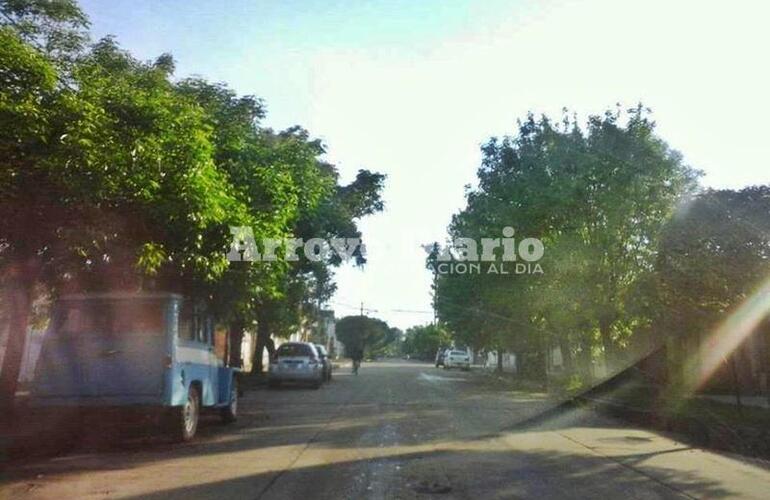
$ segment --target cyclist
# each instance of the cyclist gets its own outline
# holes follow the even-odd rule
[[[352,351],[350,358],[351,357],[353,365],[352,368],[353,373],[357,375],[361,362],[363,358],[363,349],[358,348]]]

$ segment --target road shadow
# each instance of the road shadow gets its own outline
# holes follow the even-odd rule
[[[293,469],[289,472],[256,474],[139,495],[133,498],[155,499],[222,498],[224,494],[230,498],[268,499],[273,498],[320,498],[321,486],[351,478],[366,476],[368,471],[381,469],[397,462],[409,471],[396,480],[386,477],[384,484],[371,484],[365,479],[346,486],[339,485],[340,498],[364,498],[382,495],[386,498],[414,498],[426,493],[441,493],[440,498],[602,498],[617,498],[619,494],[633,498],[681,498],[684,494],[700,498],[727,498],[737,494],[716,481],[702,476],[698,471],[676,471],[658,467],[646,467],[643,474],[609,462],[603,457],[556,452],[551,450],[538,450],[510,452],[496,451],[439,450],[430,452],[409,453],[373,459],[348,461]]]

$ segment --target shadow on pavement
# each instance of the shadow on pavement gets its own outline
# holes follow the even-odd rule
[[[651,477],[627,469],[620,472],[603,458],[554,452],[549,450],[520,452],[438,451],[424,453],[414,453],[366,461],[351,461],[307,467],[282,474],[268,473],[235,477],[231,479],[161,491],[135,497],[149,499],[200,498],[221,498],[224,493],[231,497],[248,498],[315,498],[321,484],[330,481],[339,481],[352,476],[357,468],[372,468],[379,461],[391,461],[397,459],[409,469],[403,482],[384,484],[384,497],[389,498],[401,498],[413,496],[427,485],[437,480],[429,472],[438,469],[443,471],[438,481],[452,497],[471,498],[614,498],[621,492],[632,498],[650,498]],[[652,473],[657,479],[653,481],[658,498],[678,498],[685,489],[689,495],[704,498],[728,498],[734,494],[716,482],[700,476],[697,471],[685,472],[657,468]],[[372,492],[364,486],[357,492],[354,484],[347,494],[350,499],[368,495]],[[423,473],[422,463],[430,463],[427,474]]]

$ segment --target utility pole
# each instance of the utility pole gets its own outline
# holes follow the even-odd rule
[[[363,300],[360,304],[360,316],[363,317],[364,315],[364,307]]]
[[[433,298],[432,302],[433,316],[433,325],[435,326],[437,323],[437,316],[438,318],[437,309],[437,278],[438,274],[436,269],[434,267],[433,278]]]

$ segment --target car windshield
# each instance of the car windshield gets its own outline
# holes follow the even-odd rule
[[[277,349],[276,354],[279,357],[313,357],[314,354],[310,346],[302,344],[283,344]]]
[[[770,1],[616,0],[0,0],[0,498],[446,499],[465,498],[770,498]]]

